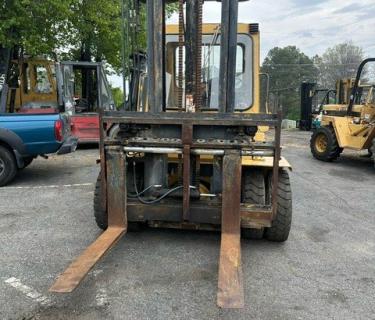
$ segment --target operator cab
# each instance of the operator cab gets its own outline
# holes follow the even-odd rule
[[[103,63],[83,62],[62,62],[57,69],[62,71],[57,73],[59,88],[59,103],[62,107],[63,111],[69,113],[71,117],[72,134],[79,138],[79,143],[91,143],[99,141],[99,109],[110,110],[115,110],[115,105],[109,84],[106,77]]]
[[[238,24],[237,47],[235,78],[235,111],[257,113],[261,112],[260,101],[260,59],[259,55],[260,47],[259,24]],[[189,109],[189,96],[187,92],[185,67],[186,47],[182,45],[182,54],[180,54],[179,32],[178,25],[166,25],[166,34],[165,77],[165,104],[168,111],[178,111],[181,106],[184,110]],[[201,111],[219,111],[219,79],[221,40],[219,24],[203,24],[201,56],[201,86],[200,91]],[[147,71],[146,67],[147,57],[142,53],[131,56],[134,67],[131,71],[130,82],[130,91],[127,105],[129,109],[136,104],[136,111],[148,111],[147,90]],[[180,96],[182,90],[182,103],[179,102]]]

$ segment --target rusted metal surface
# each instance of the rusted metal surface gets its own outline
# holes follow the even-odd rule
[[[193,134],[193,127],[191,123],[184,123],[182,127],[182,135],[181,140],[183,145],[190,145],[192,144]]]
[[[125,228],[110,227],[93,243],[86,249],[80,257],[79,257],[62,273],[54,284],[49,290],[50,292],[63,293],[68,293],[73,291],[80,283],[101,257],[118,241],[125,232]]]
[[[270,206],[255,206],[257,205],[250,206],[246,204],[242,205],[240,209],[241,215],[241,219],[258,220],[256,219],[265,220],[271,220],[272,218],[272,210]]]
[[[279,172],[279,161],[281,157],[281,146],[280,148],[281,140],[281,128],[282,116],[282,112],[283,111],[279,110],[277,116],[278,114],[278,123],[275,127],[275,145],[274,160],[273,164],[272,181],[272,200],[273,220],[276,216],[277,212],[278,208],[277,209],[278,203],[278,194]]]
[[[180,112],[182,111],[185,104],[183,100],[184,89],[183,88],[183,65],[184,61],[183,57],[184,49],[184,28],[185,30],[184,23],[184,0],[179,0],[178,4],[179,6],[178,10],[179,12],[179,20],[178,51],[178,108]]]
[[[152,221],[148,223],[148,227],[149,226],[153,228],[166,228],[177,229],[190,230],[219,231],[220,227],[216,225],[217,226],[210,224],[204,224],[184,223],[169,222],[161,221]]]
[[[235,147],[240,147],[247,148],[243,150],[243,156],[252,156],[256,157],[273,156],[274,154],[273,149],[274,147],[269,144],[249,143],[248,140],[239,140],[203,139],[194,139],[191,145],[193,154],[199,154],[200,149],[205,149],[207,150],[206,154],[217,155],[223,156],[223,149],[231,149]],[[127,140],[127,144],[132,147],[137,146],[150,147],[181,148],[181,139],[167,138],[158,139],[156,138],[129,138]],[[178,151],[176,150],[172,153],[182,153],[180,148]],[[213,149],[212,154],[208,149]],[[143,150],[152,153],[158,153],[154,152]],[[220,155],[218,153],[221,151]]]
[[[223,161],[223,188],[222,211],[222,222],[221,241],[217,303],[220,308],[242,308],[244,305],[244,298],[243,279],[241,261],[241,248],[240,244],[241,234],[240,198],[241,192],[241,157],[239,151],[233,151],[225,155]]]
[[[106,209],[107,205],[106,196],[107,192],[106,177],[106,160],[104,144],[104,140],[105,134],[103,118],[103,110],[101,107],[99,110],[99,121],[100,125],[99,129],[100,133],[99,150],[100,154],[100,163],[101,185],[101,190],[102,194],[101,199],[101,205],[102,209]]]
[[[154,114],[146,112],[136,112],[114,111],[104,111],[103,116],[104,122],[133,124],[149,124],[164,125],[177,124],[182,125],[189,122],[195,125],[209,125],[217,126],[221,125],[230,126],[267,126],[274,127],[278,122],[277,115],[271,114],[255,114],[243,113],[239,114],[235,113],[230,114],[230,113],[184,113],[163,112]]]
[[[190,145],[184,145],[183,154],[183,218],[184,222],[189,220],[190,206],[190,168],[191,164],[190,153]]]
[[[190,205],[190,194],[191,172],[191,158],[190,150],[192,141],[193,133],[193,128],[191,124],[186,124],[182,126],[182,135],[181,139],[183,144],[183,221],[189,221]]]
[[[147,42],[147,52],[148,60],[147,58],[148,82],[148,99],[149,109],[151,113],[159,113],[164,110],[165,100],[165,93],[164,74],[165,70],[164,65],[165,56],[164,43],[164,34],[165,30],[164,25],[165,21],[164,8],[165,4],[163,0],[147,0],[147,35],[148,33]]]
[[[146,206],[133,200],[128,202],[127,211],[128,220],[134,222],[156,221],[181,222],[181,218],[183,214],[183,206],[180,200],[169,199],[168,203],[159,204],[155,204],[151,206]],[[199,202],[193,200],[190,204],[189,223],[204,224],[221,225],[222,222],[221,203],[218,202],[214,204],[212,202],[200,200]],[[255,225],[253,226],[269,227],[272,220],[272,212],[271,208],[267,206],[263,207],[254,206],[253,208],[246,205],[241,205],[240,211],[241,213],[241,222],[244,226]]]
[[[195,79],[194,83],[195,89],[194,96],[196,111],[199,112],[202,107],[202,78],[201,80],[202,74],[202,34],[203,12],[203,0],[196,0],[197,4],[196,19],[196,38],[195,47],[196,45],[195,54]]]
[[[108,216],[108,229],[95,241],[61,274],[50,290],[52,292],[66,293],[71,292],[77,287],[87,274],[112,246],[116,244],[122,236],[127,231],[126,200],[126,170],[125,155],[118,146],[107,152],[106,156],[107,182],[107,194],[108,200],[107,204]]]
[[[126,213],[127,199],[126,180],[127,180],[126,160],[126,156],[120,147],[112,147],[112,150],[108,150],[106,154],[107,158],[106,165],[107,163],[107,195],[108,225],[111,227],[116,227],[127,228],[127,217]]]

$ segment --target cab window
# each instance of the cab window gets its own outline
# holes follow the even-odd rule
[[[215,41],[213,35],[203,35],[204,46],[202,48],[202,75],[201,79],[202,85],[202,99],[203,109],[212,110],[218,110],[219,104],[220,50],[220,36]],[[238,36],[237,54],[236,61],[236,72],[235,87],[236,93],[235,102],[237,110],[245,110],[250,108],[253,103],[253,49],[252,38],[244,34]],[[178,107],[179,77],[179,49],[178,42],[175,36],[167,36],[167,72],[166,76],[167,106],[170,110]],[[183,48],[183,59],[182,63],[184,76],[185,72],[185,48]],[[183,86],[185,86],[185,79],[183,79]]]
[[[34,70],[36,78],[35,91],[37,93],[42,93],[46,94],[52,92],[52,86],[49,79],[48,75],[48,71],[46,67],[42,65],[34,65]]]

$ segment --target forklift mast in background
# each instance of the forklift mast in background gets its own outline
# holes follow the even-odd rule
[[[305,82],[301,84],[301,117],[299,123],[299,129],[305,131],[310,131],[312,126],[312,115],[313,93],[316,86],[316,83],[309,83]]]
[[[313,122],[314,118],[321,113],[323,105],[331,103],[332,94],[335,95],[333,99],[336,99],[336,91],[329,89],[321,89],[317,88],[317,84],[315,83],[303,82],[301,85],[301,117],[299,123],[299,129],[303,131],[310,131],[314,129]]]

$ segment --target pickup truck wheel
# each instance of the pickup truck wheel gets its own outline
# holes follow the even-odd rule
[[[242,203],[245,203],[259,205],[265,205],[266,198],[265,189],[265,179],[263,171],[256,168],[245,168],[243,176],[242,199]],[[241,234],[242,238],[255,240],[259,240],[263,238],[264,232],[264,228],[259,229],[251,228],[241,228]]]
[[[95,220],[97,225],[100,229],[105,230],[108,228],[108,216],[107,211],[105,206],[104,209],[102,203],[101,180],[101,173],[99,173],[96,183],[95,187],[94,196],[94,201],[93,205],[94,209],[94,214]],[[136,232],[141,231],[142,227],[142,224],[137,222],[129,222],[128,220],[128,226],[127,231],[130,232]],[[106,201],[103,202],[106,203]]]
[[[12,153],[6,148],[2,146],[0,146],[0,187],[5,185],[11,181],[12,180],[13,180],[17,172],[17,166],[16,161]]]

